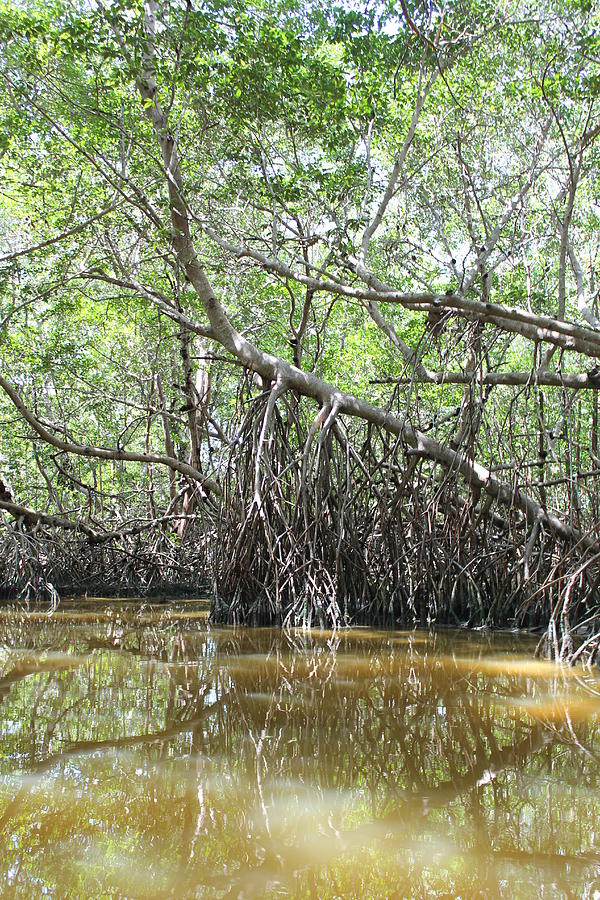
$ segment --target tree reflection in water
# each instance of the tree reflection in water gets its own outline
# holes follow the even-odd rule
[[[593,896],[600,887],[600,855],[597,844],[600,767],[600,681],[593,675],[531,660],[531,643],[525,638],[450,633],[383,633],[363,629],[335,634],[212,629],[194,604],[181,604],[179,610],[95,604],[45,615],[7,613],[0,620],[0,722],[2,741],[0,792],[0,883],[3,896],[126,896],[130,897],[395,896]]]

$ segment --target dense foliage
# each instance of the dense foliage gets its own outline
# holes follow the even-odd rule
[[[572,652],[571,625],[595,619],[598,598],[598,368],[598,158],[600,70],[600,9],[587,1],[338,4],[268,0],[262,2],[3,2],[0,4],[0,149],[2,170],[0,277],[1,497],[5,591],[28,593],[105,583],[136,588],[213,573],[219,601],[215,613],[234,620],[325,622],[427,620],[550,622],[549,640],[556,654]]]

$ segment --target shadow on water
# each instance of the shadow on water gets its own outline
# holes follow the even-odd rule
[[[600,682],[591,673],[531,660],[532,640],[515,634],[391,632],[358,629],[336,633],[211,628],[201,601],[139,607],[91,599],[57,614],[4,612],[0,617],[0,883],[2,896],[253,897],[473,897],[596,896],[600,888],[600,856],[596,824],[600,819]]]

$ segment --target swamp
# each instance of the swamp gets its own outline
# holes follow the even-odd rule
[[[1,0],[0,25],[0,892],[6,897],[600,897],[597,800],[600,777],[600,4],[594,0]]]

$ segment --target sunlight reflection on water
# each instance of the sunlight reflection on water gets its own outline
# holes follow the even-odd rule
[[[600,682],[595,675],[531,659],[535,642],[526,636],[445,631],[429,634],[358,629],[337,633],[212,628],[206,621],[206,603],[145,606],[92,599],[56,614],[3,612],[0,618],[0,891],[7,896],[108,897],[379,897],[480,896],[484,897],[593,896],[600,885],[599,821],[600,817]]]

